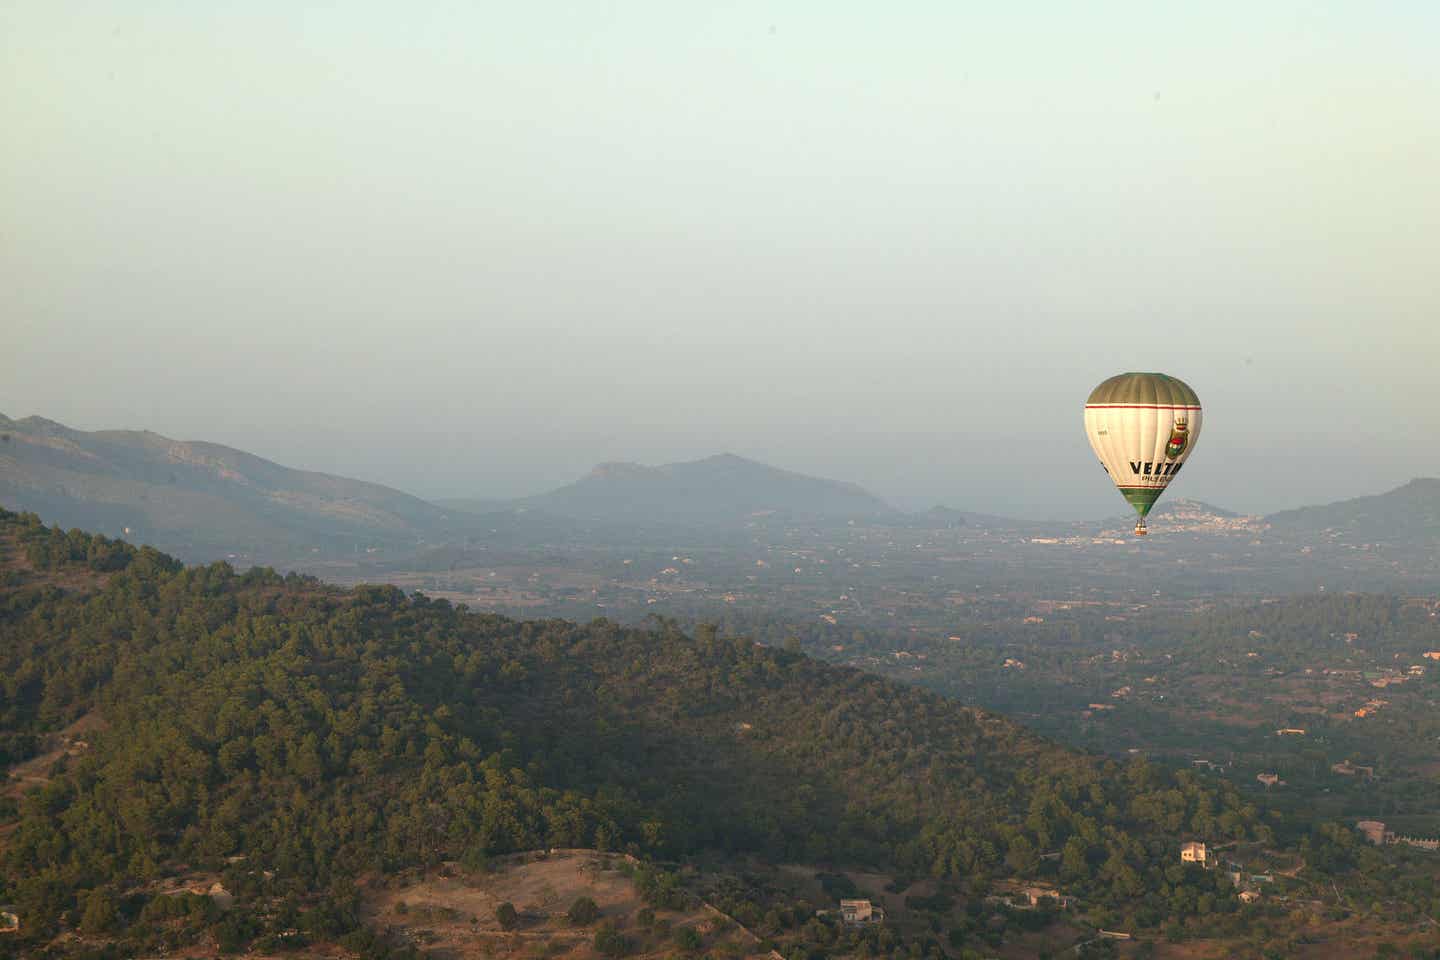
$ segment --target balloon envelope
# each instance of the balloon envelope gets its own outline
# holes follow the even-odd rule
[[[1094,389],[1086,402],[1084,420],[1087,435],[1093,450],[1113,482],[1138,515],[1137,532],[1144,532],[1144,519],[1156,501],[1180,471],[1195,447],[1202,427],[1202,412],[1198,396],[1185,382],[1166,374],[1132,372],[1110,377]]]

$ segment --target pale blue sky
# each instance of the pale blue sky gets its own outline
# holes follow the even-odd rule
[[[607,458],[659,463],[727,450],[804,471],[856,481],[905,505],[931,502],[1024,515],[1096,516],[1125,507],[1095,466],[1081,429],[1081,403],[1094,383],[1122,369],[1159,369],[1189,380],[1207,406],[1205,434],[1175,493],[1258,511],[1377,491],[1440,469],[1435,373],[1440,350],[1440,56],[1440,8],[1432,4],[876,3],[173,3],[0,0],[0,412],[227,442],[282,462],[374,479],[427,495],[510,495],[554,487]]]

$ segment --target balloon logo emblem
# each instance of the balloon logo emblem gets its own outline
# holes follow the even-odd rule
[[[1168,459],[1174,459],[1184,452],[1189,442],[1188,431],[1188,419],[1182,416],[1175,419],[1173,428],[1168,442],[1165,449],[1165,454]]]

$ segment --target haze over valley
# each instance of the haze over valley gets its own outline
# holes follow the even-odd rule
[[[155,545],[191,560],[321,570],[346,579],[428,573],[430,588],[482,605],[491,588],[501,585],[514,602],[503,609],[572,602],[565,615],[659,604],[698,592],[714,604],[737,591],[788,592],[894,575],[948,590],[975,581],[1003,591],[1041,589],[1077,599],[1101,587],[1120,600],[1146,599],[1153,590],[1176,600],[1220,594],[1241,597],[1317,591],[1436,591],[1440,577],[1433,545],[1440,534],[1440,480],[1418,478],[1396,489],[1348,501],[1249,517],[1175,494],[1155,511],[1155,538],[1142,544],[1130,537],[1123,516],[1087,521],[1026,521],[965,511],[946,504],[907,513],[851,483],[798,474],[726,453],[661,467],[609,462],[555,491],[509,500],[455,499],[432,503],[374,483],[296,470],[215,443],[175,441],[147,431],[82,432],[39,417],[0,421],[0,503],[60,523]],[[529,567],[558,566],[615,595],[614,604],[554,589]],[[703,554],[670,574],[678,548]],[[1148,577],[1137,584],[1132,564],[1143,555]],[[632,560],[617,576],[613,563]]]

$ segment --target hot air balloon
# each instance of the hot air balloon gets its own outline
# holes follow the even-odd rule
[[[1202,424],[1202,410],[1196,393],[1184,382],[1167,374],[1131,372],[1110,377],[1094,389],[1086,402],[1084,420],[1089,443],[1113,482],[1138,515],[1135,535],[1146,535],[1146,515],[1186,462],[1198,440]]]

